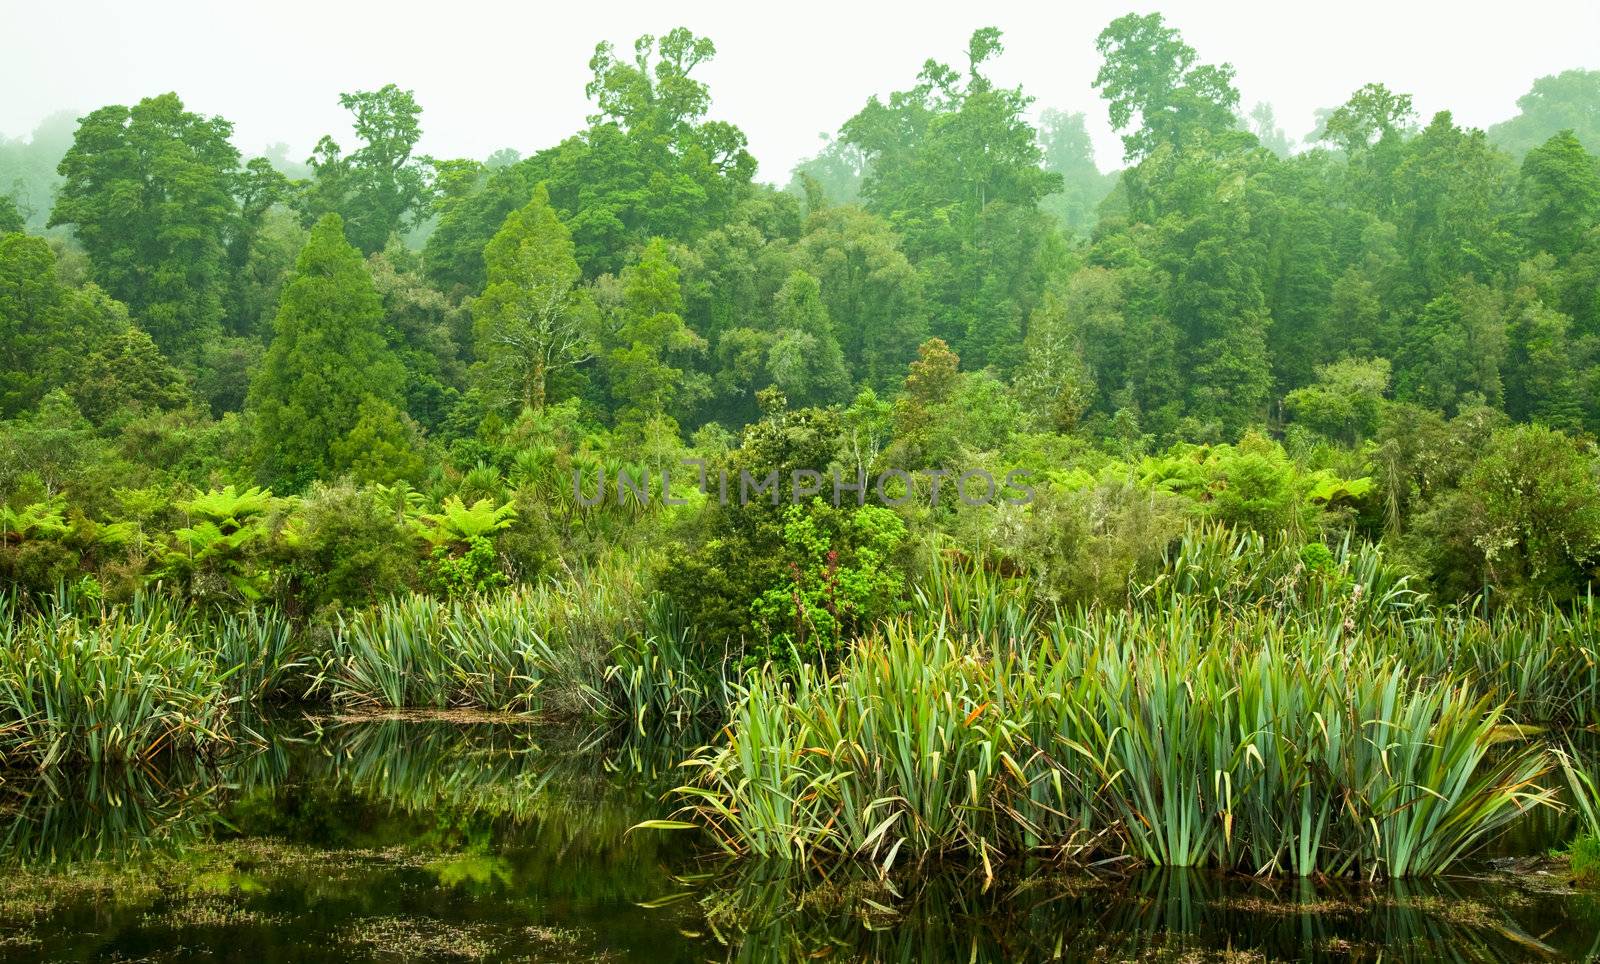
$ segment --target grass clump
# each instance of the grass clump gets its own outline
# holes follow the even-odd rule
[[[78,616],[29,618],[12,623],[0,648],[0,752],[8,763],[26,763],[44,767],[54,764],[146,761],[169,750],[210,748],[231,742],[227,727],[234,698],[227,685],[227,673],[212,652],[195,648],[174,623],[119,613],[95,622]]]
[[[1229,615],[1174,600],[1164,612],[1086,612],[1009,646],[951,634],[939,626],[896,625],[861,643],[835,673],[807,667],[786,678],[768,670],[751,678],[720,740],[691,760],[697,778],[678,791],[690,814],[733,853],[793,859],[827,857],[867,859],[883,868],[942,855],[974,856],[990,872],[999,858],[1041,851],[1078,858],[1130,857],[1152,865],[1219,868],[1269,874],[1401,877],[1441,873],[1522,812],[1551,800],[1535,781],[1552,765],[1545,752],[1522,742],[1503,710],[1466,684],[1414,679],[1397,660],[1366,657],[1321,625],[1302,626],[1262,614]]]
[[[565,716],[602,715],[612,710],[606,690],[609,658],[618,641],[640,637],[646,608],[643,594],[630,572],[607,570],[494,594],[443,602],[415,594],[397,598],[340,621],[322,664],[316,685],[336,702],[399,708],[473,707],[498,711],[542,713]]]
[[[1575,751],[1570,749],[1558,753],[1573,808],[1577,811],[1579,826],[1578,833],[1568,849],[1570,868],[1575,881],[1586,886],[1600,885],[1600,780],[1582,766]]]

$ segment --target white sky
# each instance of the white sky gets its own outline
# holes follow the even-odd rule
[[[960,65],[966,38],[975,26],[1000,26],[1008,48],[992,75],[1005,84],[1021,82],[1043,107],[1087,112],[1102,168],[1117,166],[1121,152],[1091,81],[1098,66],[1092,41],[1109,20],[1129,10],[1161,9],[1207,62],[1232,61],[1246,109],[1262,99],[1274,104],[1280,126],[1297,139],[1311,128],[1314,108],[1338,105],[1360,84],[1377,80],[1414,95],[1421,115],[1452,108],[1459,122],[1482,127],[1515,114],[1515,101],[1538,76],[1573,67],[1600,68],[1600,4],[1592,0],[1525,0],[1517,4],[1356,0],[1138,3],[1058,0],[1054,2],[797,3],[483,2],[476,0],[368,3],[316,0],[139,3],[126,0],[0,0],[0,133],[19,137],[56,109],[86,110],[175,89],[190,108],[234,120],[237,145],[249,156],[280,140],[298,160],[325,131],[350,146],[338,92],[395,83],[414,90],[423,108],[424,150],[439,157],[483,156],[503,146],[528,154],[579,129],[589,108],[582,92],[594,43],[607,38],[627,52],[635,35],[683,25],[714,38],[720,54],[698,72],[711,86],[715,115],[745,129],[764,180],[784,181],[793,162],[817,149],[817,132],[834,130],[872,94],[905,88],[929,55]]]

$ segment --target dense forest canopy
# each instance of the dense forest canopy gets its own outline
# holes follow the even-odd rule
[[[1158,14],[1126,15],[1099,34],[1095,86],[1126,149],[1119,174],[1097,169],[1082,115],[1036,108],[1028,91],[992,79],[1005,39],[992,27],[974,32],[959,63],[928,62],[898,90],[873,95],[781,189],[761,183],[741,129],[710,117],[712,40],[681,28],[593,51],[587,125],[556,145],[479,160],[421,154],[424,106],[397,85],[341,94],[356,140],[322,139],[304,162],[240,155],[227,119],[193,113],[174,92],[45,122],[29,140],[0,141],[0,481],[6,504],[0,571],[39,591],[67,581],[115,595],[154,581],[233,604],[269,595],[307,609],[356,604],[405,587],[466,591],[570,568],[620,540],[677,548],[653,567],[704,622],[739,633],[793,622],[803,594],[850,587],[830,633],[887,607],[903,590],[892,561],[940,540],[1037,569],[1059,599],[1100,595],[1195,517],[1313,540],[1385,539],[1425,585],[1448,599],[1493,590],[1568,598],[1592,588],[1600,555],[1595,439],[1600,416],[1600,71],[1570,70],[1537,80],[1513,118],[1484,131],[1417,114],[1408,95],[1375,81],[1353,92],[1296,148],[1263,101],[1247,110],[1230,64],[1209,62]],[[740,514],[707,502],[585,506],[570,477],[677,466],[687,457],[729,466],[1030,470],[1044,483],[1033,505],[981,513],[946,497],[906,511],[850,505]]]

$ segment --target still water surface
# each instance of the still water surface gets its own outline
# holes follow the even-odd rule
[[[684,745],[651,743],[617,733],[519,723],[291,720],[270,727],[270,749],[217,763],[137,773],[90,772],[0,783],[0,961],[780,961],[1275,960],[1468,961],[1579,960],[1600,956],[1600,893],[1580,893],[1532,863],[1484,864],[1473,876],[1375,887],[1266,881],[1199,873],[1063,874],[1042,867],[990,888],[961,867],[888,886],[842,872],[826,878],[713,860],[691,833],[628,832],[638,821],[664,815],[661,793],[677,781]],[[1542,819],[1500,844],[1500,853],[1537,853],[1568,831],[1559,819]]]

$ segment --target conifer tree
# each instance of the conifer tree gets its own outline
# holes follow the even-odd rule
[[[251,389],[250,405],[256,417],[257,460],[262,476],[278,484],[299,487],[313,479],[331,477],[341,468],[332,451],[378,403],[401,408],[405,371],[382,335],[382,302],[357,250],[344,238],[342,218],[333,213],[319,220],[297,262],[295,272],[284,288],[270,346]]]

